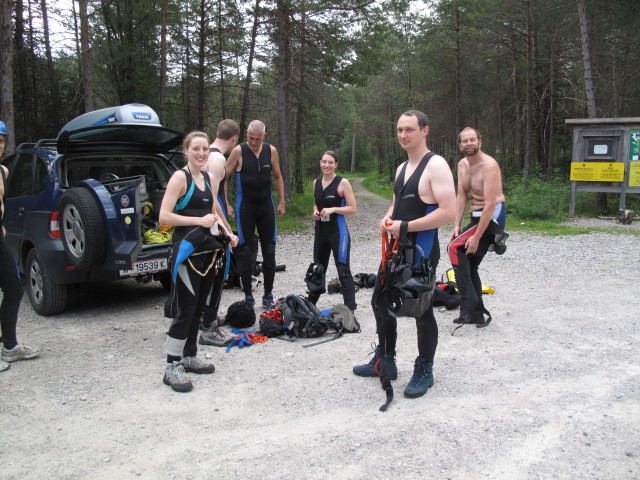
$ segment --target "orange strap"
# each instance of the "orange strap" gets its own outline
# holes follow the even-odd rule
[[[383,284],[385,277],[386,271],[385,267],[387,263],[391,258],[394,252],[397,251],[398,245],[398,239],[394,239],[393,238],[394,242],[392,246],[388,236],[388,234],[382,234],[382,258],[381,262],[382,282]]]

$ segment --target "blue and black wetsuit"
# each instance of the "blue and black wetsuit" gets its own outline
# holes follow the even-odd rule
[[[194,226],[176,226],[173,233],[172,276],[173,281],[170,296],[167,302],[165,314],[174,318],[167,333],[167,362],[170,363],[184,356],[195,356],[197,352],[197,339],[199,330],[200,318],[206,306],[213,307],[215,302],[219,301],[224,279],[222,273],[222,269],[225,256],[220,250],[211,248],[211,241],[213,237],[206,228]],[[207,172],[202,172],[205,182],[204,191],[198,187],[187,170],[181,170],[186,177],[187,191],[176,203],[175,214],[193,217],[200,217],[211,213],[214,200]]]
[[[236,251],[243,291],[246,295],[251,294],[252,258],[253,235],[256,227],[260,241],[263,259],[264,291],[265,295],[272,293],[276,265],[275,256],[276,234],[276,215],[272,195],[272,168],[271,145],[265,142],[258,158],[245,142],[241,144],[242,164],[241,170],[236,173],[237,192],[236,205],[236,219],[239,241]]]
[[[495,206],[491,221],[479,241],[477,250],[472,254],[467,254],[465,245],[468,239],[476,233],[478,224],[482,213],[482,209],[470,212],[470,222],[448,246],[449,257],[455,273],[456,283],[461,295],[460,316],[464,323],[475,323],[479,325],[485,322],[484,314],[488,313],[482,299],[482,285],[479,275],[479,266],[490,247],[496,240],[496,235],[504,234],[504,230],[506,223],[506,210],[505,203],[501,202]]]
[[[3,293],[3,298],[0,307],[0,326],[4,348],[11,349],[17,345],[16,330],[18,312],[20,304],[24,291],[20,278],[16,262],[11,252],[2,232],[4,207],[4,198],[0,198],[0,232],[0,288]],[[0,166],[0,174],[4,189],[5,195],[7,190],[5,172]]]
[[[392,216],[393,220],[411,221],[425,216],[438,208],[438,204],[427,204],[420,199],[418,188],[419,182],[429,159],[434,154],[427,154],[405,184],[405,174],[408,162],[403,165],[394,185],[395,202]],[[388,353],[395,355],[397,335],[397,319],[388,313],[386,297],[382,292],[382,278],[379,273],[376,280],[376,284],[372,297],[372,305],[376,321],[381,355]],[[433,313],[433,296],[430,305],[424,314],[416,319],[418,351],[420,356],[425,358],[427,362],[433,362],[438,341],[438,329],[435,317]],[[440,251],[438,239],[438,228],[434,229],[408,233],[411,242],[414,247],[414,262],[419,263],[423,256],[430,257],[433,272],[437,269],[440,256]]]
[[[313,250],[314,263],[319,263],[327,270],[330,255],[332,251],[343,293],[344,304],[352,310],[356,309],[354,280],[350,270],[350,237],[344,215],[340,214],[331,214],[328,221],[317,220],[315,224],[315,234]],[[315,182],[314,197],[316,208],[320,211],[325,208],[340,207],[346,206],[346,199],[338,193],[338,188],[343,177],[337,175],[329,185],[323,189],[322,184],[322,177],[317,178]],[[319,298],[319,294],[311,293],[308,298],[315,304]]]

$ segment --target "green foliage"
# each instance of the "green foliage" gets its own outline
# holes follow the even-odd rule
[[[568,216],[569,206],[569,184],[563,180],[555,177],[547,179],[537,175],[518,175],[507,180],[504,185],[505,195],[507,199],[507,208],[508,214],[520,219],[535,220],[559,220]]]
[[[277,223],[278,232],[287,233],[301,231],[308,229],[311,222],[311,215],[313,211],[313,206],[314,202],[311,184],[305,185],[303,194],[292,193],[291,199],[291,203],[287,206],[286,211],[284,216],[278,218]]]
[[[384,198],[393,199],[393,182],[386,174],[378,174],[374,172],[368,172],[362,183],[365,188],[374,193]]]

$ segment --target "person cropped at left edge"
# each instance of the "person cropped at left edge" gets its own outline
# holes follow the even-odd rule
[[[7,179],[9,174],[8,170],[4,165],[0,165],[0,288],[3,294],[3,298],[0,307],[0,327],[2,335],[1,339],[3,344],[0,356],[0,371],[8,370],[10,363],[19,360],[33,358],[40,354],[40,349],[19,344],[17,340],[16,329],[19,306],[24,292],[20,278],[16,262],[5,239],[6,232],[3,224],[5,199]],[[8,133],[4,122],[0,121],[0,162],[3,158],[6,140]]]
[[[185,371],[201,374],[212,374],[215,369],[213,364],[203,362],[196,356],[200,320],[205,307],[216,297],[215,292],[222,288],[225,250],[237,244],[237,238],[232,232],[221,211],[219,204],[215,201],[220,180],[202,170],[209,158],[210,144],[207,134],[200,132],[191,132],[184,138],[183,151],[187,159],[187,165],[173,174],[169,182],[163,199],[159,217],[161,223],[175,226],[173,237],[172,268],[172,287],[164,314],[173,318],[167,334],[165,347],[167,358],[163,381],[175,391],[184,392],[192,390],[193,385],[185,376]]]

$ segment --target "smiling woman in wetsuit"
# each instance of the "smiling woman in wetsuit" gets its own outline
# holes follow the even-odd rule
[[[209,159],[209,137],[204,132],[190,132],[183,141],[183,151],[187,159],[187,165],[173,174],[168,184],[159,215],[160,223],[174,225],[172,263],[172,287],[164,314],[173,318],[166,337],[167,362],[163,381],[175,391],[186,392],[192,389],[193,385],[184,375],[185,371],[200,374],[212,374],[215,369],[213,364],[205,363],[196,356],[200,318],[205,307],[215,296],[212,292],[223,287],[224,251],[228,247],[221,237],[228,237],[230,246],[235,246],[238,241],[221,214],[219,204],[215,200],[220,179],[215,179],[202,169]]]
[[[356,213],[357,207],[351,184],[347,179],[337,175],[335,171],[338,165],[338,158],[336,153],[332,151],[326,151],[319,162],[323,175],[314,180],[314,203],[313,214],[315,221],[315,235],[313,249],[313,256],[314,264],[321,264],[325,273],[328,266],[329,257],[332,252],[343,293],[344,304],[353,312],[356,308],[354,281],[350,269],[350,237],[344,215],[351,215]],[[319,298],[320,293],[310,293],[308,299],[315,304]]]

